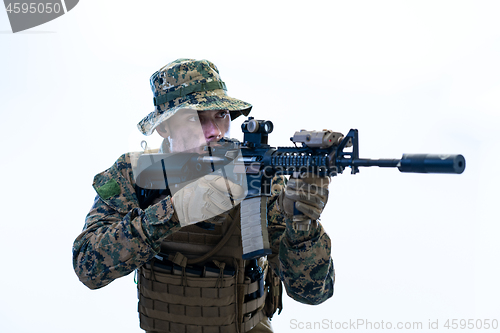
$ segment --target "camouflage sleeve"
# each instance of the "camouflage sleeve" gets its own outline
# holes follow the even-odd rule
[[[291,222],[285,218],[278,208],[277,198],[286,185],[286,177],[274,177],[272,189],[272,195],[268,203],[269,235],[273,253],[269,258],[270,263],[283,282],[288,295],[299,302],[307,304],[319,304],[330,298],[333,294],[335,276],[333,263],[331,257],[331,242],[329,237],[325,232],[319,221],[313,221],[309,231],[294,231]]]
[[[129,156],[127,154],[121,156],[111,168],[95,177],[93,186],[98,194],[92,207],[86,218],[83,231],[75,240],[73,246],[73,266],[78,277],[88,288],[95,289],[105,286],[115,279],[126,275],[133,271],[152,258],[159,250],[162,239],[181,228],[176,220],[171,201],[169,196],[144,210],[140,209],[133,185]]]

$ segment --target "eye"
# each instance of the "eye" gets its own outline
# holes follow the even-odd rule
[[[218,118],[226,118],[229,114],[229,112],[224,110],[225,111],[220,111],[218,114]]]

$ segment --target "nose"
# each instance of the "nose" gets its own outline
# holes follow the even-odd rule
[[[222,134],[219,128],[214,120],[210,119],[203,124],[203,131],[207,142],[216,141],[222,136]]]

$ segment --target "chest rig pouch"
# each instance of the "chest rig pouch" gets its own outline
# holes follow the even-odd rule
[[[277,275],[270,279],[269,274],[274,275],[265,257],[259,259],[258,278],[246,276],[245,267],[249,268],[249,261],[242,260],[242,250],[240,230],[239,205],[231,210],[208,221],[213,228],[209,228],[192,225],[184,227],[163,240],[159,255],[139,269],[138,288],[140,327],[148,332],[238,333],[248,332],[266,316],[271,317],[276,309],[278,291],[281,291],[281,282],[276,285]]]

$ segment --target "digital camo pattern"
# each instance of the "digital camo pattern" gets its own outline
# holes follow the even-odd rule
[[[204,91],[190,93],[185,96],[176,98],[171,101],[156,106],[156,109],[138,123],[138,127],[141,132],[146,135],[150,135],[158,125],[169,118],[179,110],[184,108],[193,109],[200,111],[215,110],[228,110],[231,114],[231,120],[242,114],[248,116],[253,105],[228,96],[224,88]],[[217,67],[209,61],[205,60],[183,59],[178,59],[164,66],[151,77],[150,82],[151,88],[155,97],[179,91],[187,87],[202,83],[217,82],[222,82]]]
[[[102,187],[114,180],[119,186],[119,190],[111,190],[105,193],[110,196],[105,199],[98,194],[91,210],[87,216],[83,232],[76,238],[73,248],[73,263],[75,271],[81,281],[91,289],[103,287],[115,279],[128,274],[153,258],[159,252],[161,241],[181,228],[173,209],[169,196],[144,210],[140,209],[134,189],[130,153],[121,156],[111,168],[97,175],[94,180],[94,187],[99,194]],[[276,198],[283,189],[285,179],[276,177],[272,189],[272,195],[268,202],[269,234],[273,254],[269,256],[269,261],[282,280],[289,296],[300,302],[308,304],[318,304],[329,298],[333,293],[334,274],[333,265],[330,255],[331,244],[328,236],[324,231],[320,223],[313,223],[309,232],[294,232],[291,225],[279,211]]]
[[[99,194],[100,188],[112,180],[116,181],[120,187],[120,192],[109,198],[104,199],[98,194],[89,213],[86,218],[83,232],[76,238],[73,248],[73,263],[75,271],[83,283],[92,289],[103,287],[115,279],[128,274],[149,260],[158,252],[161,240],[169,234],[181,228],[173,215],[173,208],[169,197],[143,211],[139,208],[136,194],[134,189],[130,155],[126,154],[121,156],[111,168],[95,176],[93,186]]]
[[[270,263],[283,282],[288,295],[297,301],[307,304],[319,304],[333,296],[335,276],[334,267],[331,257],[331,242],[329,237],[325,232],[319,221],[313,221],[309,231],[295,231],[291,220],[287,219],[280,211],[278,201],[279,195],[286,185],[286,178],[277,177],[273,179],[272,194],[268,207],[269,231],[270,242],[273,253],[269,258]]]

